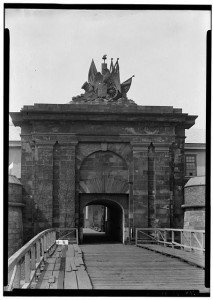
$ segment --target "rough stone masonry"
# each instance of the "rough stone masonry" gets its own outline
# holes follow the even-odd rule
[[[183,211],[181,207],[184,203],[184,152],[185,130],[193,126],[196,116],[191,116],[171,106],[139,106],[127,98],[126,94],[131,84],[131,78],[119,86],[118,69],[118,60],[115,68],[107,69],[106,64],[102,64],[102,72],[101,76],[92,62],[88,80],[83,86],[85,94],[74,98],[69,104],[36,104],[28,106],[24,106],[20,112],[11,114],[14,125],[21,127],[22,158],[21,165],[21,179],[23,187],[23,196],[25,205],[23,211],[23,223],[24,237],[26,241],[42,230],[53,227],[78,227],[82,241],[83,210],[86,205],[97,204],[109,207],[109,232],[118,231],[116,235],[123,243],[134,237],[135,227],[162,227],[183,228]]]

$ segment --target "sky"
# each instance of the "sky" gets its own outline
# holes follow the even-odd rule
[[[183,112],[192,115],[198,115],[194,128],[205,128],[206,102],[206,32],[210,29],[211,19],[210,11],[171,11],[143,10],[131,11],[117,10],[36,10],[10,9],[5,11],[5,27],[10,29],[10,111],[19,111],[25,105],[32,105],[36,103],[68,103],[72,98],[84,92],[81,87],[88,78],[88,71],[93,58],[97,68],[101,72],[102,55],[107,54],[108,67],[112,58],[119,58],[121,83],[135,74],[127,97],[133,100],[139,105],[148,106],[171,106],[183,109]]]

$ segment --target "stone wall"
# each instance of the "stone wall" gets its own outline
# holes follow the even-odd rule
[[[53,211],[53,227],[67,227],[71,228],[75,227],[75,147],[71,144],[57,143],[54,145],[53,168],[53,205],[52,203]]]
[[[156,185],[156,223],[155,221],[156,227],[160,228],[165,227],[171,227],[171,201],[170,178],[171,171],[170,166],[170,158],[168,149],[162,149],[155,147],[155,163]],[[176,225],[180,227],[180,223]]]
[[[82,197],[88,194],[101,197],[112,196],[111,201],[116,203],[116,196],[119,200],[119,204],[124,213],[124,225],[126,229],[134,233],[134,228],[153,226],[183,228],[183,211],[181,207],[184,197],[183,193],[184,181],[184,146],[185,130],[192,126],[196,117],[183,114],[181,110],[171,107],[129,106],[114,104],[84,104],[36,104],[32,106],[25,106],[20,113],[12,113],[13,124],[22,128],[22,181],[24,189],[23,195],[26,205],[24,212],[24,235],[27,240],[40,231],[53,226],[60,227],[81,227],[83,223],[81,219],[83,214]],[[113,204],[111,212],[113,216]]]
[[[183,204],[182,207],[184,210],[184,229],[188,229],[205,230],[205,203],[206,199],[205,194],[205,176],[202,176],[198,177],[190,178],[184,188],[185,200],[184,206]]]
[[[22,211],[24,206],[22,198],[22,186],[20,182],[15,176],[9,175],[9,191],[8,196],[9,194],[8,201],[9,199],[8,208],[9,208],[8,215],[8,257],[9,257],[14,253],[21,247],[23,246],[23,226]]]
[[[87,193],[129,193],[128,176],[128,171],[127,166],[124,160],[114,153],[110,151],[107,151],[107,147],[104,151],[99,151],[94,153],[90,155],[85,159],[81,165],[80,172],[80,192]]]
[[[196,177],[189,179],[184,188],[185,202],[182,206],[184,210],[184,229],[201,230],[205,230],[205,200],[206,202],[205,195],[205,176],[199,176],[201,177]],[[205,245],[205,235],[199,232],[192,234],[185,232],[183,236],[183,243],[186,245],[191,245],[200,249],[200,245]]]
[[[144,147],[135,145],[133,145],[133,162],[134,170],[132,182],[133,182],[132,188],[133,196],[133,214],[134,228],[141,227],[148,227],[148,220],[150,217],[148,205],[148,147]]]

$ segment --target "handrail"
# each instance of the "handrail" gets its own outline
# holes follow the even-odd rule
[[[55,232],[61,231],[65,231],[69,230],[72,231],[67,234],[69,234],[73,232],[74,230],[76,233],[76,243],[79,244],[79,238],[78,229],[77,228],[73,228],[65,227],[64,228],[62,227],[60,228],[53,228],[57,231]],[[65,238],[65,236],[61,236],[63,237],[60,237],[60,239]]]
[[[56,244],[56,232],[60,231],[71,230],[72,233],[75,229],[76,235],[76,243],[78,244],[78,228],[50,228],[52,229],[47,229],[41,232],[34,237],[8,259],[8,284],[5,290],[10,291],[14,288],[29,288],[34,279],[41,274],[40,271],[42,271],[46,260],[49,255],[55,250]]]
[[[182,229],[176,228],[178,229],[174,228],[149,228],[145,227],[147,228],[136,228],[136,230],[154,230],[165,231],[163,230],[170,231],[176,231],[191,232],[198,232],[202,233],[206,231],[205,230],[201,230],[187,229]]]
[[[141,233],[145,236],[151,239],[152,243],[154,241],[157,243],[162,244],[166,247],[167,246],[171,246],[172,248],[176,247],[180,247],[183,250],[189,249],[190,251],[193,250],[205,251],[205,247],[204,243],[205,239],[205,230],[184,229],[162,228],[136,228],[136,235],[135,242],[136,246],[138,245],[139,241],[143,243],[145,240],[147,243],[147,240],[139,238],[139,233]],[[168,234],[171,234],[170,239],[168,238]],[[155,236],[155,238],[151,235],[153,232]],[[175,238],[175,234],[176,232],[176,236]],[[151,233],[150,235],[149,232],[151,232]]]
[[[53,231],[53,229],[48,229],[43,231],[38,234],[28,242],[21,248],[10,257],[9,256],[8,263],[8,272],[10,272],[18,261],[22,259],[25,254],[31,249],[33,245],[47,233]]]

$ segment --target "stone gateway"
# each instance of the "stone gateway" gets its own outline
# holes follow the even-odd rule
[[[53,227],[79,227],[80,241],[83,241],[84,211],[85,206],[94,205],[99,205],[107,207],[108,215],[108,232],[114,239],[126,243],[134,237],[136,227],[162,227],[183,228],[183,211],[181,207],[184,203],[184,152],[185,130],[193,126],[196,116],[190,116],[171,106],[139,106],[127,98],[126,94],[132,81],[120,85],[117,60],[115,71],[112,64],[110,71],[105,64],[101,74],[97,72],[93,62],[89,74],[90,81],[84,84],[85,94],[74,98],[69,104],[35,104],[31,106],[24,106],[20,112],[11,114],[14,125],[21,127],[22,156],[21,171],[24,204],[23,213],[23,226],[25,242],[42,230]]]

